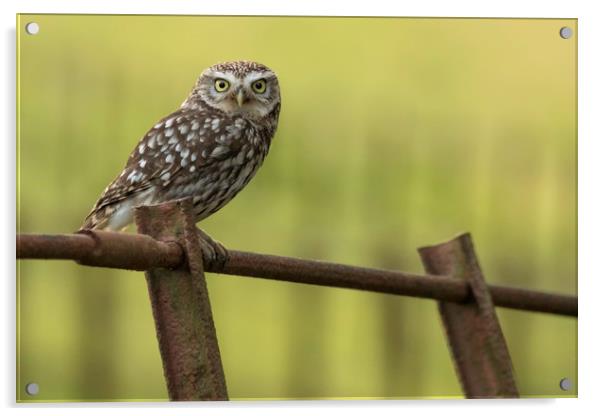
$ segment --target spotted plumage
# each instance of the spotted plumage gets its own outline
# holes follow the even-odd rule
[[[131,153],[124,169],[105,190],[82,225],[81,229],[97,229],[120,230],[132,222],[133,208],[140,205],[154,204],[187,197],[192,198],[197,221],[207,217],[228,203],[254,176],[267,154],[276,130],[280,108],[280,93],[277,77],[270,69],[259,63],[246,61],[236,61],[214,65],[202,73],[192,91],[180,108],[157,123],[146,133]]]

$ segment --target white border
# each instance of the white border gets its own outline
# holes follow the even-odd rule
[[[0,261],[6,272],[2,276],[2,329],[0,390],[2,406],[7,408],[7,414],[81,414],[84,406],[86,414],[106,414],[108,410],[117,415],[145,414],[154,415],[194,413],[215,414],[238,412],[253,415],[281,414],[332,413],[340,410],[348,414],[365,414],[368,410],[384,414],[412,413],[463,414],[505,415],[519,411],[542,412],[546,414],[590,413],[590,409],[600,408],[599,380],[602,376],[599,357],[602,349],[597,303],[593,296],[602,294],[600,267],[596,267],[597,238],[600,234],[600,216],[602,212],[600,158],[602,105],[600,42],[602,38],[602,22],[595,1],[578,1],[574,0],[538,2],[509,0],[493,2],[459,0],[451,1],[439,0],[406,2],[381,0],[358,1],[348,0],[214,0],[210,1],[180,0],[81,0],[23,0],[11,5],[6,0],[1,2],[3,29],[1,79],[4,96],[0,102],[0,120],[4,133],[1,149],[4,197],[1,205],[2,248]],[[579,19],[579,259],[579,284],[580,306],[579,331],[579,399],[471,402],[447,401],[361,402],[299,402],[204,404],[123,404],[15,405],[15,323],[14,245],[15,139],[15,35],[15,15],[19,13],[182,14],[399,16],[462,17],[550,17]]]
[[[442,16],[463,17],[525,17],[570,18],[584,15],[591,9],[587,2],[577,1],[572,2],[553,0],[544,3],[515,0],[508,0],[494,4],[484,5],[477,1],[456,1],[452,2],[427,0],[416,2],[393,2],[386,0],[356,1],[352,0],[253,0],[190,1],[186,0],[133,0],[126,2],[122,0],[89,1],[55,0],[51,1],[37,0],[20,0],[17,8],[20,13],[102,13],[135,14],[217,14],[240,15],[320,15],[325,16],[334,15],[357,16],[427,16],[438,17]]]

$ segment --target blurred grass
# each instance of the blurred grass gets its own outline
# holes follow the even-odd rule
[[[214,62],[248,58],[268,64],[280,77],[283,105],[279,129],[269,157],[257,177],[233,202],[201,226],[231,248],[421,272],[416,247],[445,240],[462,231],[471,231],[488,282],[572,294],[576,294],[576,39],[564,40],[557,35],[562,25],[576,29],[576,20],[206,17],[23,15],[18,18],[18,232],[66,233],[76,229],[106,184],[119,172],[135,143],[155,121],[181,104],[200,72]],[[433,301],[233,277],[212,275],[207,278],[231,398],[450,397],[461,395]],[[39,400],[161,400],[167,398],[144,279],[140,273],[87,268],[68,262],[23,261],[18,264],[18,400],[29,401],[22,388],[30,380],[40,384]],[[538,314],[498,310],[511,353],[522,396],[575,396],[557,388],[562,376],[577,380],[576,320]],[[42,30],[34,37],[23,32],[28,21],[36,21]]]

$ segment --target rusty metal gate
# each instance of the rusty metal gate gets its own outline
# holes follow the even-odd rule
[[[421,275],[403,272],[365,268],[324,262],[230,250],[228,260],[224,265],[205,268],[199,242],[199,231],[194,224],[190,200],[180,200],[160,205],[137,208],[135,216],[139,234],[92,231],[61,235],[22,234],[17,236],[17,259],[72,259],[83,265],[145,271],[168,392],[170,400],[229,400],[204,272],[209,272],[369,291],[437,300],[440,313],[456,371],[466,398],[519,397],[509,353],[495,310],[495,306],[577,317],[578,311],[577,297],[486,284],[469,234],[463,234],[445,243],[418,249],[427,274]]]

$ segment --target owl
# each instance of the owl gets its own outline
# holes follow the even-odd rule
[[[203,71],[189,95],[179,109],[157,122],[141,139],[131,153],[123,170],[105,189],[82,225],[81,229],[121,230],[133,221],[133,207],[191,197],[197,222],[216,212],[231,200],[254,176],[267,154],[276,131],[281,104],[279,83],[275,73],[260,63],[248,61],[234,61],[216,64]]]

